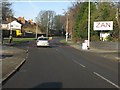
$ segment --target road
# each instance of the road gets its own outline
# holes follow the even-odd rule
[[[119,88],[118,83],[118,63],[105,58],[101,57],[94,53],[87,52],[78,50],[71,47],[67,45],[62,44],[59,42],[60,38],[54,38],[51,42],[52,47],[48,48],[40,47],[36,47],[36,45],[35,41],[30,42],[29,45],[28,56],[25,63],[23,65],[14,75],[3,84],[3,89],[4,90],[4,88]]]

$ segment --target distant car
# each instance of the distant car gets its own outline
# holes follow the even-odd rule
[[[37,42],[37,47],[41,46],[45,46],[49,47],[50,46],[49,42],[49,38],[47,37],[38,37]]]

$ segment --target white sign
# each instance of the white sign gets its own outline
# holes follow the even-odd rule
[[[97,21],[99,22],[94,22],[94,30],[113,30],[113,21]]]

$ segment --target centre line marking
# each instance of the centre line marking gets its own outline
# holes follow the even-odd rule
[[[78,62],[74,60],[73,61],[83,67],[87,67],[85,66],[82,64],[81,64]]]
[[[105,78],[99,74],[95,72],[93,72],[93,73],[103,79],[117,88],[119,88],[120,90],[120,87],[114,83],[109,80]]]

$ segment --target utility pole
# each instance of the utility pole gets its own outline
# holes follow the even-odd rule
[[[11,14],[10,16],[10,34],[9,39],[9,43],[11,43],[13,38],[12,36],[12,32],[11,23],[12,19],[11,21]]]
[[[35,36],[37,40],[37,36],[38,28],[38,23],[36,23],[36,36]]]
[[[65,33],[66,37],[66,43],[68,40],[68,13],[63,9],[65,11],[66,15],[66,35]]]
[[[49,12],[47,12],[47,26],[46,37],[48,37],[49,29],[49,20],[50,16],[49,18]]]
[[[88,5],[88,39],[87,46],[88,44],[88,49],[90,49],[90,0],[89,0]]]
[[[48,23],[50,22],[47,22],[47,26],[46,37],[48,37]]]
[[[36,31],[35,35],[36,33],[35,37],[37,40],[38,34],[38,28],[39,24],[38,17],[36,17]]]
[[[68,40],[68,13],[66,13],[66,20],[67,18],[66,25],[66,43]]]

